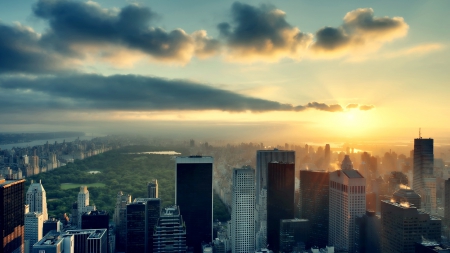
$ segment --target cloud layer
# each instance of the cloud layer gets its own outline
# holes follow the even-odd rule
[[[325,27],[316,32],[314,42],[310,48],[313,54],[325,57],[341,56],[355,51],[359,52],[370,51],[379,48],[382,44],[404,36],[406,35],[409,27],[402,17],[375,17],[373,9],[369,8],[362,8],[346,13],[343,24],[337,28],[329,27]]]
[[[312,41],[312,35],[302,32],[297,28],[290,25],[285,19],[286,14],[273,6],[265,5],[258,7],[251,6],[243,3],[235,2],[232,6],[231,10],[233,19],[232,23],[224,22],[219,24],[218,27],[221,35],[225,40],[228,55],[231,59],[236,60],[250,61],[255,60],[265,60],[274,61],[285,57],[299,59]]]
[[[176,110],[217,110],[233,112],[239,112],[250,111],[255,112],[278,111],[301,111],[309,109],[313,109],[330,112],[339,112],[344,110],[339,104],[328,105],[323,103],[313,102],[303,105],[295,106],[274,101],[250,97],[229,91],[215,88],[203,84],[180,80],[172,80],[153,77],[147,77],[131,75],[118,75],[106,77],[100,75],[86,74],[84,75],[72,75],[57,77],[25,78],[0,78],[0,98],[3,102],[4,110],[11,111],[58,110],[101,110],[124,111],[153,111]]]

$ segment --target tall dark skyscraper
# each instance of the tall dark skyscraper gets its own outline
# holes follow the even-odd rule
[[[24,218],[25,212],[24,208],[25,202],[25,191],[24,186],[25,180],[10,180],[0,179],[0,231],[2,231],[2,247],[0,247],[0,253],[19,252],[23,252],[24,238]]]
[[[255,194],[255,230],[256,232],[255,237],[256,249],[258,250],[266,247],[267,243],[267,193],[268,171],[268,163],[275,161],[289,163],[295,163],[295,151],[289,150],[281,150],[276,149],[272,150],[258,150],[256,155],[257,157],[256,163]]]
[[[320,171],[300,170],[300,209],[301,219],[309,219],[309,238],[306,242],[306,247],[307,249],[313,246],[323,248],[327,246],[329,225],[329,175],[328,171]]]
[[[433,174],[434,161],[433,144],[433,139],[426,139],[418,138],[414,140],[414,146],[413,169],[413,187],[414,191],[420,195],[422,199],[422,203],[421,207],[428,212],[435,211],[436,209],[436,180]]]
[[[213,241],[213,190],[212,186],[213,174],[213,157],[191,156],[188,157],[176,157],[175,180],[175,201],[179,208],[186,226],[186,243],[188,247],[193,247],[195,253],[202,251],[201,242],[209,243]]]
[[[136,198],[133,203],[127,205],[127,242],[126,251],[127,253],[138,252],[142,252],[149,253],[153,252],[153,238],[154,230],[160,216],[161,206],[160,199],[154,198]]]
[[[269,247],[271,249],[275,252],[279,252],[280,224],[280,220],[287,219],[293,219],[295,214],[294,203],[295,179],[295,164],[293,163],[272,162],[268,164],[267,200],[267,235]]]

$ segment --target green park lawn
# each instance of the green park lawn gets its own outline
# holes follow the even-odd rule
[[[62,183],[60,186],[61,189],[64,190],[76,188],[80,188],[79,187],[84,185],[88,187],[88,188],[93,187],[105,187],[105,184],[103,183],[95,183],[85,184],[67,183]]]

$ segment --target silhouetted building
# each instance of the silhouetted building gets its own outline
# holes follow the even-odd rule
[[[375,253],[381,253],[381,220],[380,216],[377,216],[375,211],[366,211],[365,215],[356,218],[355,237],[355,245],[356,243],[355,250],[356,252]]]
[[[411,206],[407,203],[399,203],[387,201],[382,201],[381,204],[382,240],[382,253],[390,253],[399,252],[410,253],[415,252],[415,247],[414,243],[421,241],[423,239],[431,241],[440,242],[441,234],[441,220],[426,213],[418,211],[416,207]]]
[[[107,229],[89,229],[87,230],[68,230],[62,233],[63,236],[68,235],[73,235],[74,253],[107,253],[107,247],[108,243],[107,238]]]
[[[327,246],[329,225],[329,172],[325,171],[320,171],[300,170],[300,204],[301,218],[309,220],[309,239],[305,243],[308,250],[311,246],[316,246],[322,248]]]
[[[92,211],[85,213],[83,213],[81,217],[81,229],[107,229],[106,235],[108,243],[109,241],[109,216],[108,212],[95,210],[96,211]]]
[[[0,247],[0,253],[19,252],[23,252],[24,248],[24,229],[25,195],[24,184],[25,180],[10,180],[0,179],[0,231],[2,231],[2,247]]]
[[[54,219],[50,219],[46,221],[44,221],[43,226],[43,236],[47,235],[47,233],[53,230],[57,232],[60,232],[61,228],[61,222],[58,220]]]
[[[421,207],[421,198],[414,190],[406,188],[400,188],[400,189],[396,191],[393,195],[393,197],[394,201],[400,203],[404,202],[408,202],[410,205],[414,205],[417,209],[420,209]]]
[[[353,169],[352,163],[348,155],[346,155],[341,166],[342,169],[330,173],[330,185],[329,208],[329,238],[328,243],[336,248],[336,250],[346,250],[350,252],[355,252],[355,222],[356,218],[365,214],[366,198],[365,186],[366,184],[365,179],[358,171]]]
[[[131,203],[131,195],[127,194],[128,195],[124,195],[120,190],[117,195],[114,215],[113,218],[114,223],[115,221],[116,229],[116,236],[115,240],[116,244],[116,251],[121,252],[125,251],[126,247],[127,229],[127,217],[126,215],[127,205]]]
[[[295,163],[271,162],[268,165],[267,199],[267,237],[270,250],[271,249],[275,252],[279,251],[280,220],[285,219],[293,219],[295,214],[294,203],[295,179]]]
[[[152,182],[150,182],[147,184],[148,198],[159,198],[158,186],[158,182],[157,179],[153,179]]]
[[[413,181],[412,185],[415,192],[421,196],[422,200],[422,208],[428,212],[435,211],[436,209],[436,182],[433,173],[434,162],[433,143],[433,139],[426,139],[418,138],[414,140],[414,147],[413,170]]]
[[[184,227],[184,223],[178,207],[174,205],[173,207],[165,208],[162,212],[155,227],[153,237],[153,253],[182,253],[186,252],[186,228]]]
[[[310,229],[309,229],[311,224],[308,220],[304,219],[281,219],[280,222],[279,248],[280,252],[292,252],[301,250],[305,250],[305,248],[301,249],[298,248],[300,244],[304,246],[309,237]]]
[[[256,249],[266,248],[267,243],[267,200],[267,194],[268,172],[268,164],[273,161],[283,162],[288,163],[295,163],[295,151],[289,150],[282,150],[275,149],[271,150],[258,150],[256,156],[256,171],[255,206],[255,227],[256,235],[255,233]]]
[[[179,208],[186,225],[186,240],[187,246],[194,248],[194,252],[198,253],[202,251],[201,242],[212,242],[213,228],[213,190],[212,186],[213,174],[213,157],[191,156],[188,157],[177,157],[176,162],[175,175],[176,179],[175,188],[175,201]]]
[[[232,253],[238,253],[253,252],[255,249],[255,241],[254,234],[255,236],[254,221],[254,200],[255,190],[254,177],[255,173],[253,169],[244,167],[244,168],[233,170],[232,213],[231,219],[232,233]]]
[[[154,198],[136,198],[133,203],[127,205],[127,244],[126,251],[127,253],[136,252],[144,252],[148,253],[153,252],[153,236],[154,230],[160,215],[161,207],[160,199]]]

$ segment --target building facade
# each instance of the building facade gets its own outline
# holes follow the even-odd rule
[[[426,139],[418,138],[414,140],[413,163],[413,181],[412,185],[415,192],[421,196],[422,200],[422,208],[428,212],[436,212],[436,182],[433,174],[434,162],[434,139]]]
[[[0,213],[0,231],[3,231],[2,238],[2,245],[0,248],[0,253],[22,253],[24,250],[24,238],[25,194],[24,186],[25,180],[10,180],[0,179],[0,206],[1,204]]]
[[[202,249],[201,242],[212,242],[213,238],[213,186],[212,182],[213,178],[213,158],[202,156],[190,156],[188,157],[177,157],[175,171],[175,201],[179,208],[185,222],[186,228],[186,242],[188,247],[193,247],[195,253],[200,253]]]
[[[25,214],[25,244],[26,250],[30,250],[27,252],[31,252],[32,248],[33,245],[37,242],[42,239],[43,235],[43,228],[44,218],[42,213],[32,212],[28,212],[30,213]]]
[[[150,181],[147,185],[147,192],[148,198],[159,198],[158,182],[157,179],[153,179],[151,183]]]
[[[29,212],[31,212],[42,213],[44,221],[49,219],[48,218],[47,203],[46,196],[46,192],[40,180],[39,183],[34,183],[32,180],[31,183],[27,191],[26,196],[26,204],[29,205]]]
[[[295,151],[289,150],[282,150],[275,149],[271,150],[257,150],[255,181],[255,229],[256,233],[255,237],[256,249],[266,248],[267,243],[267,197],[268,169],[268,164],[273,161],[283,162],[288,163],[295,163]]]
[[[126,230],[127,214],[126,216],[127,205],[131,203],[131,195],[127,194],[125,196],[121,190],[117,195],[116,200],[115,211],[114,213],[113,220],[116,225],[116,241],[115,239],[116,245],[116,251],[121,252],[125,251],[126,247],[127,229]]]
[[[255,186],[254,182],[255,178],[255,171],[250,168],[243,168],[239,169],[234,169],[233,172],[232,213],[231,217],[232,223],[232,253],[237,253],[254,252],[255,248],[255,239],[254,216],[255,190]]]
[[[267,235],[269,248],[275,252],[279,251],[280,220],[285,219],[293,219],[295,215],[294,199],[295,185],[295,163],[271,162],[268,165],[267,199]]]
[[[154,230],[153,239],[153,253],[185,253],[187,248],[186,243],[186,229],[179,209],[176,205],[172,207],[166,208],[162,211]]]
[[[338,250],[346,250],[350,252],[355,252],[355,223],[356,217],[359,217],[365,214],[366,202],[366,193],[365,189],[366,185],[365,179],[357,170],[349,169],[349,165],[348,162],[343,163],[343,168],[345,169],[335,171],[330,173],[329,210],[329,234],[328,241],[329,245],[333,245]],[[343,161],[350,160],[348,156],[346,156]]]
[[[322,248],[326,247],[328,242],[329,218],[329,171],[322,171],[300,170],[300,216],[302,219],[306,219],[310,221],[309,230],[309,239],[305,242],[308,249],[311,247],[316,246]]]

